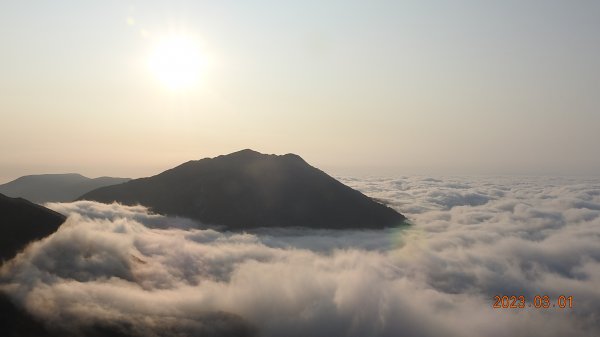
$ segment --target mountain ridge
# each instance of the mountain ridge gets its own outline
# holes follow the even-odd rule
[[[93,178],[89,178],[77,173],[65,173],[63,174],[49,174],[29,175],[23,176],[4,184],[0,185],[0,193],[10,197],[21,197],[36,203],[55,202],[63,202],[72,201],[83,194],[95,189],[101,187],[122,183],[131,180],[128,178],[103,177]]]
[[[383,228],[402,224],[405,217],[391,208],[381,204],[342,183],[318,169],[310,165],[299,156],[294,154],[277,155],[265,154],[248,149],[224,155],[188,161],[151,177],[137,179],[118,185],[103,187],[84,194],[79,199],[91,200],[108,203],[115,201],[125,204],[142,204],[161,214],[189,217],[205,224],[224,226],[231,229],[241,229],[261,227],[284,227],[289,226],[319,228]]]

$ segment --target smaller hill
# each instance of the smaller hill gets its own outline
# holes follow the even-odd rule
[[[65,220],[65,216],[46,208],[21,198],[11,198],[0,194],[0,261],[11,259],[30,242],[46,237],[56,231]]]
[[[52,174],[32,175],[24,176],[5,184],[0,185],[0,193],[10,197],[21,197],[36,203],[55,202],[63,202],[72,201],[81,195],[101,187],[119,184],[129,181],[129,178],[123,178],[103,177],[92,179],[79,174],[71,173],[67,174]]]

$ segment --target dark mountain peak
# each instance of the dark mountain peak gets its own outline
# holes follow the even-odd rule
[[[257,151],[255,151],[251,149],[244,149],[239,151],[238,151],[225,155],[217,156],[220,157],[233,157],[252,158],[257,158],[266,156],[268,156]]]
[[[259,160],[263,160],[268,158],[272,155],[263,154],[259,152],[249,149],[246,149],[238,151],[226,155],[222,155],[212,158],[207,158],[216,161],[222,161],[226,162],[230,161],[234,161],[237,163],[250,162]]]
[[[212,159],[227,160],[231,160],[253,162],[251,161],[280,162],[296,162],[303,163],[308,165],[299,155],[291,153],[286,154],[282,155],[270,154],[264,154],[254,150],[250,149],[246,149],[235,152],[226,155],[222,155]]]
[[[225,160],[226,161],[230,160],[241,161],[246,161],[250,162],[253,161],[264,160],[275,161],[284,159],[288,160],[293,158],[294,159],[299,159],[303,161],[298,155],[292,154],[279,155],[273,154],[264,154],[254,150],[250,149],[246,149],[238,151],[225,155],[221,155],[211,159]]]
[[[104,187],[83,195],[80,199],[92,200],[109,203],[115,201],[127,204],[142,204],[159,213],[193,218],[207,224],[223,225],[232,229],[259,227],[293,226],[319,228],[380,228],[399,225],[405,219],[402,215],[341,183],[323,172],[305,162],[300,156],[293,154],[278,155],[261,153],[247,149],[228,154],[194,161],[190,161],[152,177],[138,179],[119,185]]]

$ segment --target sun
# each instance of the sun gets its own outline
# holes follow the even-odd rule
[[[183,89],[187,89],[197,84],[206,62],[197,42],[189,36],[176,35],[166,36],[158,40],[151,53],[148,60],[148,64],[151,71],[160,82],[173,90]]]

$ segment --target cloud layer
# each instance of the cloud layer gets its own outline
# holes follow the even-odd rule
[[[1,288],[36,317],[59,329],[77,329],[92,326],[116,326],[130,334],[143,336],[200,335],[323,336],[597,336],[600,332],[600,207],[600,180],[553,178],[449,178],[405,177],[397,179],[342,179],[346,183],[390,204],[409,217],[414,224],[409,230],[347,231],[284,229],[256,230],[244,233],[221,232],[213,229],[194,229],[192,221],[152,215],[144,208],[86,202],[47,205],[70,216],[56,234],[33,244],[13,260],[3,266],[0,273]],[[574,296],[574,309],[492,309],[494,295],[525,295],[531,302],[534,295]]]

